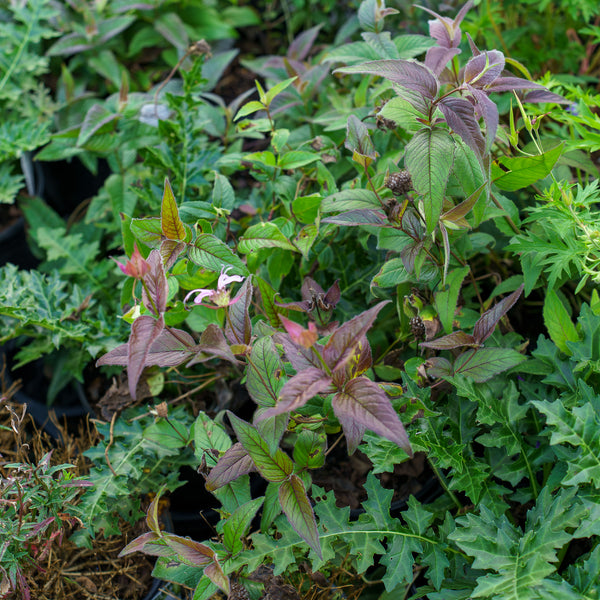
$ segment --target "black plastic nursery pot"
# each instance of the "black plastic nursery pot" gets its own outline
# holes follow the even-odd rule
[[[49,382],[44,374],[43,361],[40,359],[16,369],[11,369],[16,349],[14,343],[9,342],[6,346],[0,348],[0,368],[4,367],[3,382],[5,387],[9,388],[15,381],[20,381],[20,387],[12,397],[14,401],[27,406],[27,410],[34,420],[37,426],[45,431],[55,439],[60,439],[60,432],[49,416],[51,411],[59,422],[65,422],[75,425],[85,416],[94,414],[86,396],[83,386],[78,382],[74,382],[64,388],[59,394],[56,400],[52,405],[48,405],[46,401]]]
[[[26,238],[25,223],[24,218],[20,217],[0,231],[0,267],[9,263],[13,264],[22,269],[30,270],[34,268],[39,264],[39,260],[31,253]],[[0,220],[0,226],[2,220],[7,217],[4,214]]]

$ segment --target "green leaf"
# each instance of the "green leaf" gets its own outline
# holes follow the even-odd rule
[[[265,99],[265,104],[270,105],[275,97],[283,91],[293,83],[298,77],[294,76],[278,83],[271,88],[266,92]]]
[[[265,222],[250,226],[239,240],[238,245],[238,251],[242,253],[248,253],[265,248],[280,248],[293,251],[298,252],[296,248],[285,236],[279,229],[275,223],[269,222]]]
[[[83,146],[96,132],[100,132],[104,126],[110,124],[114,121],[119,118],[118,114],[113,113],[103,106],[99,104],[94,104],[88,111],[81,126],[79,135],[77,141],[77,146]],[[115,126],[111,124],[111,128]]]
[[[497,517],[485,506],[480,506],[480,515],[472,513],[456,519],[457,528],[448,536],[465,552],[474,558],[473,568],[489,571],[486,575],[477,577],[477,586],[472,594],[473,598],[490,598],[506,600],[538,600],[542,598],[561,598],[570,596],[557,595],[556,590],[564,587],[556,577],[557,559],[557,550],[570,541],[572,534],[568,532],[569,528],[576,527],[585,513],[583,506],[574,500],[575,489],[568,491],[562,490],[554,497],[546,486],[541,492],[534,507],[528,511],[524,532],[512,524],[504,515]],[[573,595],[572,600],[579,596]]]
[[[566,341],[575,342],[579,341],[579,336],[573,323],[566,309],[557,294],[553,289],[546,290],[543,309],[543,315],[544,323],[552,340],[561,351],[568,355],[572,354],[571,349],[566,345]]]
[[[232,268],[228,273],[232,275],[248,276],[249,272],[246,266],[227,244],[212,234],[203,233],[198,235],[193,245],[188,246],[188,255],[191,261],[197,265],[214,272],[219,272],[228,267]]]
[[[583,400],[580,406],[576,406],[572,408],[566,407],[564,402],[561,398],[553,402],[532,400],[533,405],[546,416],[548,428],[552,433],[550,443],[554,446],[560,445],[559,449],[568,466],[566,477],[563,481],[563,485],[578,485],[591,482],[596,488],[600,487],[600,402],[592,388],[580,380],[578,390],[580,396]]]
[[[186,239],[186,230],[184,224],[180,219],[177,204],[170,184],[167,178],[165,178],[163,195],[161,209],[161,227],[162,233],[167,239],[179,241]]]
[[[317,218],[319,212],[319,208],[322,202],[322,198],[320,194],[315,193],[308,196],[303,196],[295,198],[292,203],[292,209],[295,217],[302,223],[309,225],[313,225]]]
[[[561,143],[554,148],[540,155],[528,157],[501,157],[492,164],[492,180],[499,189],[507,191],[515,191],[523,188],[545,177],[549,174],[564,150],[564,144]]]
[[[452,332],[455,312],[462,283],[469,272],[469,266],[455,269],[449,273],[446,279],[446,285],[447,289],[439,291],[435,294],[434,304],[445,332],[449,334]]]
[[[325,459],[325,451],[327,444],[326,433],[304,429],[299,433],[294,445],[293,456],[294,461],[299,469],[313,469],[320,468],[324,465]]]
[[[278,157],[277,165],[282,169],[287,170],[296,169],[311,164],[320,160],[320,156],[316,153],[303,151],[293,150],[283,154]]]
[[[432,233],[437,225],[442,209],[448,178],[452,167],[455,142],[447,130],[439,128],[423,129],[415,134],[405,148],[405,164],[410,173],[415,190],[423,196],[424,212],[428,234]]]
[[[216,208],[222,208],[229,212],[234,209],[235,201],[235,194],[232,186],[226,177],[215,171],[215,177],[212,194],[212,206]]]
[[[213,467],[218,461],[210,450],[215,450],[219,453],[223,453],[231,447],[231,440],[222,426],[218,424],[209,417],[204,412],[200,412],[194,424],[194,450],[196,458],[199,463],[204,457],[208,466]]]
[[[240,442],[252,459],[257,469],[264,478],[272,482],[282,482],[288,479],[293,471],[293,464],[289,456],[279,449],[272,454],[267,443],[255,427],[245,422],[237,417],[228,410],[230,421]]]
[[[261,407],[271,407],[276,405],[281,390],[285,382],[284,375],[285,369],[271,337],[261,337],[253,345],[246,373],[247,380],[246,385],[248,392],[254,401]]]
[[[403,129],[409,133],[415,133],[423,128],[423,123],[416,119],[426,119],[427,115],[423,114],[419,109],[405,99],[400,97],[396,97],[391,99],[386,103],[378,114],[382,117],[390,120],[394,122]]]
[[[247,103],[238,111],[234,120],[238,120],[248,115],[261,110],[265,110],[265,105],[258,101],[251,101]]]
[[[261,305],[270,323],[274,327],[278,327],[280,324],[278,316],[279,312],[283,310],[275,306],[275,298],[276,292],[261,276],[254,276],[254,280],[258,286],[261,300]]]
[[[294,530],[302,537],[320,558],[322,556],[315,517],[303,483],[297,475],[293,474],[288,480],[282,482],[279,488],[279,498],[283,512],[287,517]]]
[[[234,511],[225,522],[223,528],[223,543],[229,552],[234,555],[240,552],[244,546],[243,540],[248,533],[251,523],[263,501],[262,496],[243,504]]]
[[[413,277],[407,272],[405,267],[401,258],[393,258],[385,262],[381,269],[373,279],[373,285],[384,288],[389,287],[393,287],[413,280]]]
[[[153,248],[158,247],[162,239],[162,232],[161,219],[157,217],[150,217],[148,218],[132,219],[130,225],[131,231],[137,240]]]
[[[144,437],[149,440],[165,448],[181,448],[186,447],[189,442],[189,432],[187,427],[183,424],[174,419],[169,418],[168,421],[164,418],[159,420],[144,431]]]
[[[340,191],[324,198],[321,207],[322,212],[327,213],[331,212],[344,211],[367,209],[381,209],[381,205],[375,193],[369,190],[357,188]]]
[[[475,350],[469,350],[460,355],[456,360],[454,364],[454,369],[455,373],[460,373],[478,382],[485,382],[501,372],[514,367],[528,359],[511,348],[483,348]]]

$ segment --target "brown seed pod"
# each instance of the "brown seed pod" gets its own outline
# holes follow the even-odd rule
[[[411,318],[409,322],[412,333],[417,340],[425,339],[426,333],[426,328],[421,317],[420,316],[416,316]]]
[[[385,186],[390,189],[395,196],[399,196],[404,195],[413,189],[411,177],[408,170],[404,169],[395,173],[391,173],[386,177]]]

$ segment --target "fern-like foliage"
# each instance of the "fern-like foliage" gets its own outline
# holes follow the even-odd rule
[[[48,142],[53,104],[39,79],[48,69],[48,60],[44,55],[41,45],[42,41],[58,34],[50,23],[57,13],[50,0],[29,0],[25,2],[5,2],[0,5],[0,78],[0,110],[2,117],[0,128],[0,202],[12,203],[23,179],[12,164],[1,164],[19,158],[25,152],[39,147]]]
[[[538,204],[528,209],[530,215],[523,223],[529,226],[526,233],[515,236],[506,250],[520,254],[523,265],[526,295],[538,285],[540,276],[544,273],[551,289],[559,286],[568,278],[575,279],[581,277],[578,290],[590,279],[595,282],[600,281],[600,253],[597,209],[600,193],[597,180],[584,187],[580,185],[572,189],[568,185],[561,186],[555,184],[545,191],[544,196],[545,204]]]
[[[449,536],[461,549],[474,558],[473,567],[488,572],[476,580],[477,584],[472,594],[472,598],[485,598],[497,600],[574,600],[581,597],[571,585],[557,574],[557,552],[575,536],[568,530],[579,525],[587,514],[584,506],[575,498],[576,489],[562,490],[555,497],[546,486],[541,492],[534,507],[529,510],[523,530],[509,521],[506,516],[497,517],[483,505],[479,514],[471,514],[456,519],[457,527]]]
[[[433,526],[435,514],[411,497],[401,519],[391,517],[389,511],[393,491],[383,488],[376,477],[370,472],[365,485],[369,497],[363,504],[365,511],[356,521],[350,521],[350,507],[338,508],[333,492],[326,492],[317,486],[313,486],[314,509],[318,524],[319,538],[322,551],[322,560],[311,549],[309,556],[314,572],[326,565],[341,561],[344,556],[350,557],[351,568],[358,573],[364,573],[370,567],[379,562],[385,571],[381,579],[387,591],[400,590],[413,581],[413,568],[417,564],[427,568],[427,577],[436,589],[440,588],[446,572],[456,558],[449,556],[445,531],[453,528],[451,516],[448,522],[438,528]],[[281,538],[261,533],[252,535],[253,549],[243,552],[236,560],[235,565],[246,564],[249,573],[276,555],[275,574],[283,573],[296,562],[297,552],[307,553],[308,546],[293,530],[285,518],[281,517],[274,521]]]
[[[96,422],[96,427],[103,438],[102,442],[83,453],[93,464],[89,477],[95,484],[82,495],[80,506],[87,528],[79,530],[74,537],[77,544],[91,548],[91,541],[100,530],[106,536],[120,534],[120,518],[132,524],[144,515],[140,508],[143,495],[157,490],[163,483],[171,491],[184,483],[179,480],[179,466],[192,463],[192,454],[181,448],[170,448],[165,444],[155,443],[148,434],[153,422],[152,417],[139,418],[140,409],[130,409],[116,420],[111,434],[109,423]],[[191,420],[182,406],[171,414],[174,419]]]
[[[585,483],[591,483],[600,488],[600,399],[586,383],[580,380],[578,388],[580,402],[575,406],[566,406],[564,400],[560,398],[554,402],[542,401],[534,401],[533,404],[546,416],[548,428],[551,433],[550,443],[554,446],[559,459],[567,463],[567,472],[562,484],[567,485],[579,485]]]

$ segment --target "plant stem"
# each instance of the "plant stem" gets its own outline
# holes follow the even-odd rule
[[[458,510],[462,510],[462,505],[456,496],[449,488],[444,476],[441,472],[435,465],[432,460],[428,458],[429,465],[430,465],[442,487],[457,508]]]

